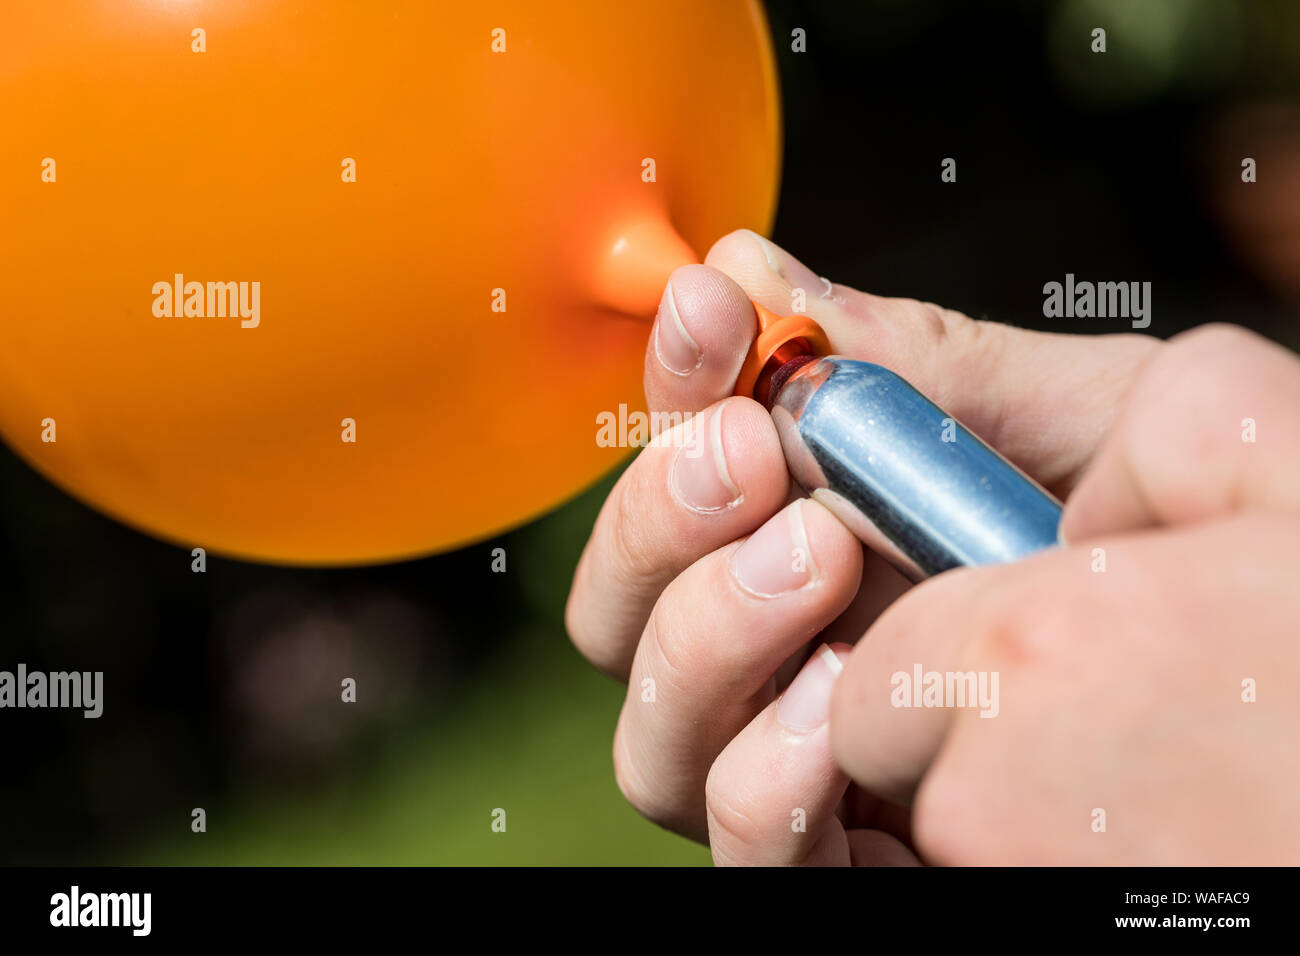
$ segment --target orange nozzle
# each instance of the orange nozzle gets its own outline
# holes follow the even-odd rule
[[[735,394],[753,398],[768,407],[773,397],[770,393],[773,374],[788,362],[800,357],[816,357],[830,354],[832,350],[826,334],[817,323],[805,315],[779,316],[756,302],[752,302],[759,323],[759,333],[746,358],[738,377]]]

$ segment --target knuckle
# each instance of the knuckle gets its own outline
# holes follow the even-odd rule
[[[619,679],[626,679],[625,663],[617,657],[617,648],[608,641],[589,605],[588,597],[592,592],[591,582],[585,579],[588,575],[587,557],[585,554],[579,565],[566,603],[564,615],[566,632],[572,645],[588,662],[602,671]]]
[[[1192,356],[1208,353],[1217,354],[1225,350],[1234,350],[1261,342],[1259,337],[1240,326],[1222,322],[1211,322],[1178,334],[1171,339],[1169,353],[1180,361],[1185,361]]]
[[[1253,391],[1260,371],[1256,359],[1263,340],[1243,328],[1216,322],[1177,336],[1152,356],[1129,390],[1117,426],[1117,436],[1136,472],[1150,489],[1161,488],[1196,499],[1202,490],[1179,480],[1186,461],[1206,459],[1212,469],[1230,458],[1240,445],[1237,431],[1218,427],[1216,413],[1224,403]]]
[[[752,235],[748,230],[737,229],[717,239],[706,254],[705,263],[711,265],[719,260],[726,261],[745,256],[758,253],[758,249],[754,242]]]
[[[991,329],[1002,329],[1007,327],[993,323],[977,321],[956,310],[934,305],[935,315],[932,321],[938,325],[938,335],[940,339],[963,336],[972,341],[976,341]]]
[[[684,693],[696,692],[706,684],[710,692],[729,696],[751,693],[750,683],[755,663],[753,654],[745,641],[730,639],[719,631],[717,622],[701,602],[692,599],[682,590],[692,586],[691,581],[683,576],[670,583],[652,609],[646,634],[657,652],[656,656],[663,669],[663,680]]]
[[[706,780],[705,791],[705,806],[709,824],[710,843],[716,855],[720,853],[725,859],[733,856],[736,848],[763,845],[768,838],[767,829],[731,782],[735,777],[719,770],[719,763],[715,762]]]
[[[1156,399],[1185,382],[1190,373],[1202,379],[1220,377],[1232,366],[1226,359],[1257,347],[1262,340],[1252,333],[1240,327],[1224,323],[1210,323],[1177,335],[1155,354],[1134,389],[1145,401],[1129,404],[1141,409],[1159,405]]]
[[[956,865],[971,859],[970,834],[980,828],[981,810],[976,801],[955,775],[947,772],[940,766],[927,775],[913,805],[913,842],[922,858],[931,864]]]
[[[666,670],[665,676],[673,686],[687,690],[699,680],[699,676],[716,673],[711,645],[723,643],[698,640],[697,628],[692,627],[689,619],[684,619],[682,610],[674,599],[675,589],[671,584],[654,605],[647,628],[647,636],[651,639]]]
[[[1073,639],[1082,629],[1077,608],[1054,594],[1022,594],[1004,596],[984,619],[965,662],[968,666],[980,665],[982,669],[1024,669],[1044,666],[1059,656],[1063,650],[1076,644]]]
[[[582,608],[579,601],[577,583],[575,578],[575,583],[571,588],[565,609],[565,626],[568,637],[576,649],[588,660],[593,659],[590,651],[591,643]]]
[[[665,826],[670,825],[675,815],[673,810],[661,789],[653,786],[633,755],[628,743],[624,721],[620,720],[614,736],[613,747],[613,761],[615,781],[624,798],[639,814],[655,823]]]
[[[575,648],[589,664],[612,679],[624,683],[628,680],[628,660],[620,653],[620,649],[617,645],[601,640],[598,635],[586,625],[578,629],[570,628],[570,640]]]
[[[652,543],[650,524],[643,519],[644,505],[653,499],[627,479],[632,477],[630,472],[613,490],[613,506],[609,515],[608,537],[611,554],[611,568],[622,582],[635,585],[660,574],[657,550]],[[645,451],[641,458],[633,467],[645,460]]]
[[[914,300],[914,310],[920,322],[923,333],[933,344],[937,345],[952,336],[967,332],[971,325],[970,319],[960,313],[942,307],[934,303]]]

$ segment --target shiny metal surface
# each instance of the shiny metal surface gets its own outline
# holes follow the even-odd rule
[[[1056,544],[1061,507],[1056,499],[900,377],[878,365],[831,356],[814,361],[795,372],[780,390],[771,409],[792,474],[810,495],[829,507],[862,541],[891,560],[915,580],[955,567],[1012,561]]]

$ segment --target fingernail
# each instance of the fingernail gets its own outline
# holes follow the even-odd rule
[[[773,597],[804,587],[815,578],[816,570],[808,543],[803,518],[804,502],[800,499],[772,518],[747,539],[733,554],[730,562],[732,574],[744,589],[760,597]]]
[[[689,375],[702,364],[702,353],[698,345],[688,332],[677,309],[673,287],[670,280],[666,289],[656,319],[654,337],[656,355],[661,365],[673,374],[681,376]]]
[[[698,418],[693,420],[691,427],[691,438],[677,450],[671,470],[670,485],[674,495],[685,507],[697,512],[714,512],[733,507],[741,501],[742,494],[731,478],[727,467],[722,429],[723,418],[727,405],[723,404],[716,409],[705,423],[701,425]]]
[[[807,733],[819,727],[828,720],[832,686],[843,668],[843,664],[831,648],[823,643],[798,674],[780,698],[777,705],[777,717],[779,722],[788,729],[800,733]]]
[[[750,233],[761,249],[770,272],[777,278],[794,288],[802,288],[807,298],[824,297],[830,284],[794,257],[758,234],[751,231]]]

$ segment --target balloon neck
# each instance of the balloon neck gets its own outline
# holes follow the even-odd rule
[[[599,303],[626,314],[652,320],[671,273],[679,266],[699,262],[697,255],[672,226],[663,213],[632,219],[609,234],[593,271],[593,296]],[[746,395],[769,406],[784,379],[806,359],[831,354],[830,342],[821,327],[806,315],[779,316],[754,301],[759,333],[739,373],[735,394]]]
[[[631,220],[613,231],[603,245],[593,272],[593,296],[599,303],[626,314],[652,320],[671,273],[680,266],[699,262],[696,253],[676,231],[665,215],[659,214]]]

